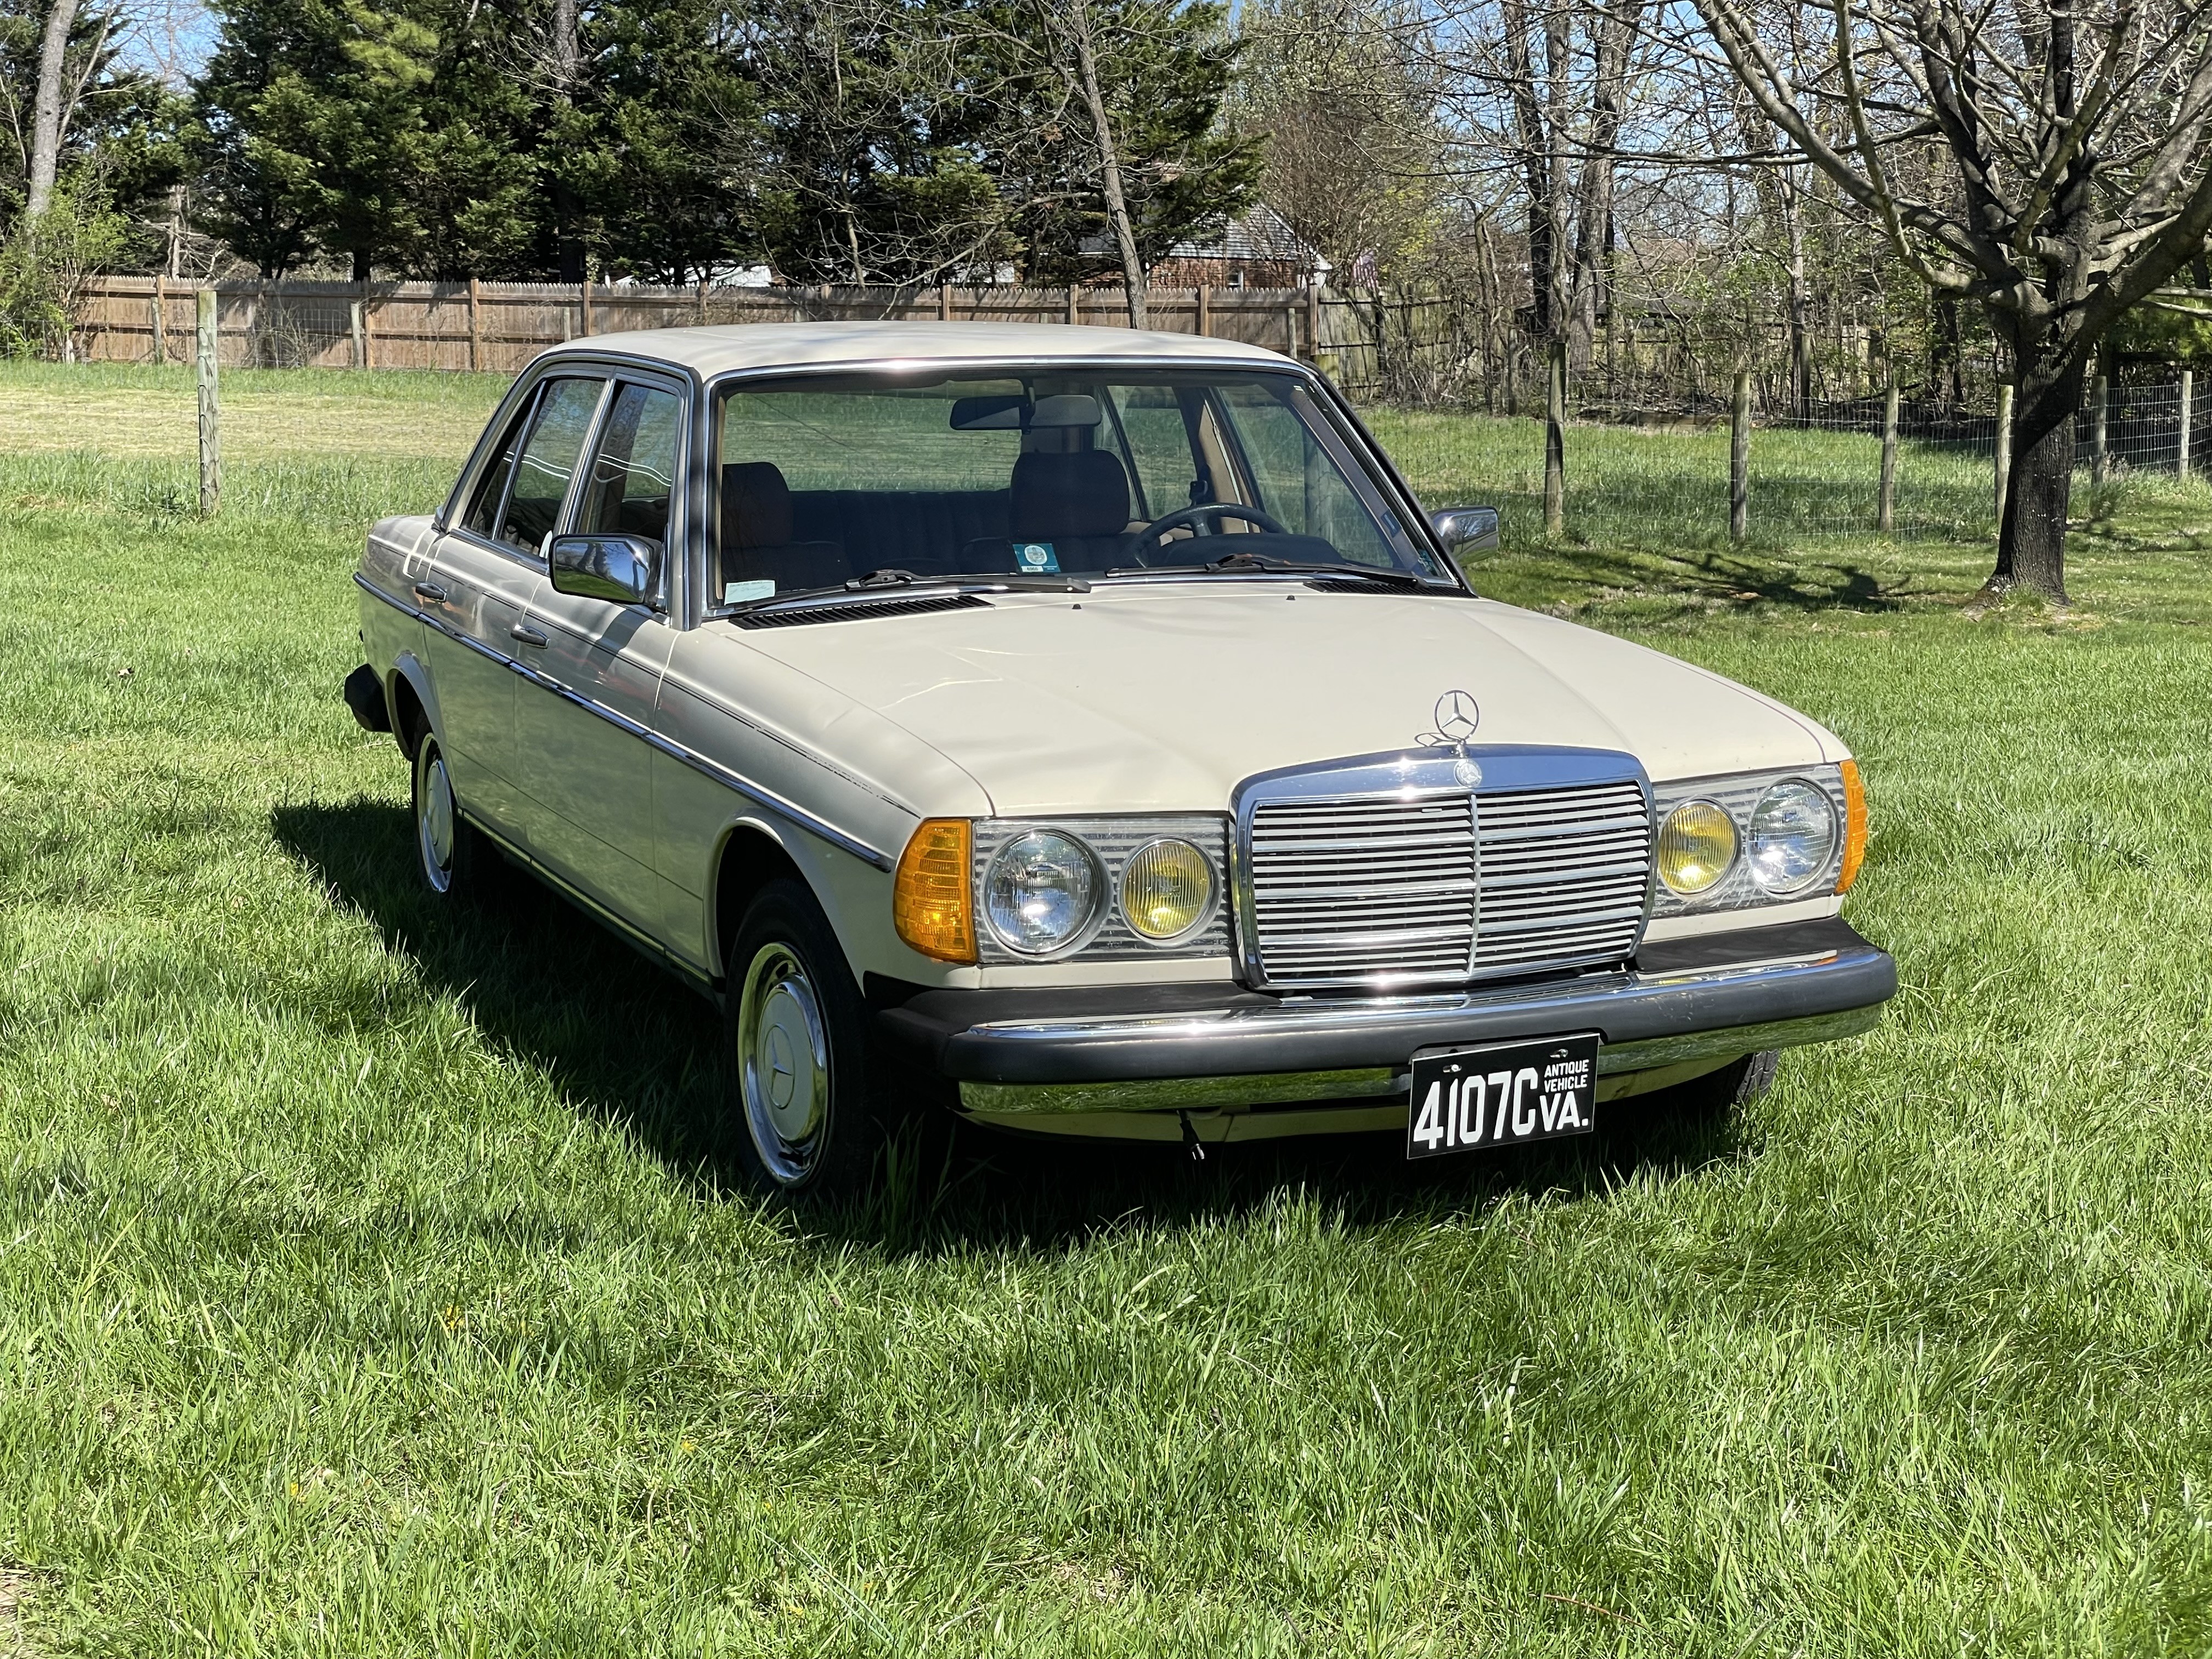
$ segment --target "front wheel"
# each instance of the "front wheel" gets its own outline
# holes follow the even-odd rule
[[[1780,1051],[1768,1050],[1745,1055],[1710,1073],[1648,1096],[1644,1103],[1650,1110],[1674,1112],[1686,1117],[1717,1117],[1748,1106],[1767,1094],[1778,1074]]]
[[[770,1190],[787,1195],[839,1196],[860,1191],[870,1179],[884,1138],[861,997],[830,924],[809,890],[796,880],[769,883],[749,905],[728,952],[728,1020],[744,1122],[745,1162]]]

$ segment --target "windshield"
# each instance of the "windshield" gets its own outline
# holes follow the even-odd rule
[[[1413,538],[1342,432],[1296,376],[1263,372],[1179,371],[1079,366],[1035,370],[978,370],[917,380],[911,371],[814,377],[736,387],[721,395],[716,416],[720,484],[715,544],[723,605],[740,605],[889,573],[883,580],[1119,576],[1225,568],[1349,567],[1400,581],[1452,580]]]

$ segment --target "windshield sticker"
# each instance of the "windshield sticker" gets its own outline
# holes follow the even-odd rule
[[[1013,544],[1016,560],[1019,570],[1023,574],[1059,574],[1060,568],[1053,544],[1047,542],[1029,542]]]
[[[775,596],[777,584],[770,579],[729,582],[726,585],[725,604],[736,604],[766,599]]]

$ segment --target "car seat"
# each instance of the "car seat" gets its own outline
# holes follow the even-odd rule
[[[1110,452],[1093,449],[1063,453],[1024,453],[1017,458],[1012,477],[1008,542],[971,542],[963,554],[975,569],[1006,568],[1017,548],[1029,544],[1049,544],[1061,572],[1094,573],[1130,562],[1130,488],[1121,460]]]
[[[722,467],[720,542],[720,569],[725,589],[732,583],[773,580],[777,592],[836,586],[854,576],[842,544],[832,541],[797,541],[793,538],[792,494],[779,468],[767,462],[735,462]]]

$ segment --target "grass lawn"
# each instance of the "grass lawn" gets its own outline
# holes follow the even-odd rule
[[[1989,556],[1967,505],[1954,538],[1790,534],[1856,490],[1846,441],[1763,437],[1763,531],[1741,551],[1713,537],[1711,439],[1576,430],[1566,541],[1528,534],[1534,424],[1379,416],[1427,499],[1503,499],[1510,544],[1483,574],[1491,592],[1639,637],[1778,694],[1844,733],[1867,769],[1875,835],[1850,915],[1899,956],[1905,988],[1875,1035],[1785,1060],[1776,1091],[1738,1121],[1676,1122],[1621,1108],[1592,1139],[1408,1173],[1394,1143],[1088,1153],[967,1137],[860,1213],[798,1220],[730,1189],[713,1015],[557,902],[524,897],[441,922],[414,898],[401,760],[337,700],[356,653],[350,563],[369,518],[435,501],[499,382],[393,374],[227,375],[227,510],[194,518],[184,372],[0,368],[0,1654],[1644,1655],[2197,1654],[2212,1648],[2212,491],[2166,483],[2109,490],[2074,544],[2075,614],[1960,614]]]

